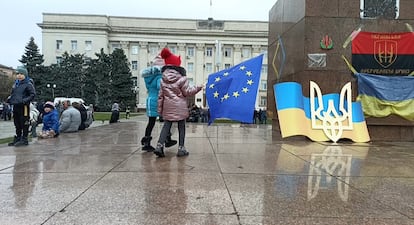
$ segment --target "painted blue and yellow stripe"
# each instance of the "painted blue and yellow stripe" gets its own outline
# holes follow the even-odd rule
[[[286,137],[298,135],[304,135],[314,141],[329,141],[329,138],[327,137],[322,129],[313,129],[312,127],[310,105],[310,99],[302,95],[302,88],[301,84],[294,82],[285,82],[283,83],[279,83],[274,85],[276,105],[282,137]],[[370,139],[367,127],[360,102],[352,102],[352,116],[353,130],[344,130],[341,137],[342,138],[350,139],[355,142],[368,142]],[[337,112],[339,112],[339,102],[340,94],[327,94],[322,96],[324,107],[326,111],[328,101],[333,100]],[[318,124],[322,124],[322,121],[317,121]],[[313,100],[317,103],[316,99]],[[346,126],[347,124],[342,124]]]

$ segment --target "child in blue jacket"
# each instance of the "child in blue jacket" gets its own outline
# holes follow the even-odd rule
[[[43,125],[42,132],[37,136],[40,138],[50,138],[57,137],[59,134],[59,114],[57,110],[55,108],[53,102],[48,101],[44,104]]]

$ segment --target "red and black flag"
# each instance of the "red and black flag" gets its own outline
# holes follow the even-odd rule
[[[361,32],[352,40],[352,64],[358,73],[364,73],[382,75],[409,75],[414,72],[414,32],[396,33],[381,33]]]

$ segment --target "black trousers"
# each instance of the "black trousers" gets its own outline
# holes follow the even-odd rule
[[[22,137],[26,138],[28,137],[29,129],[30,121],[29,123],[30,115],[30,109],[29,105],[14,105],[13,108],[13,113],[14,123],[16,131],[16,136],[18,137]]]

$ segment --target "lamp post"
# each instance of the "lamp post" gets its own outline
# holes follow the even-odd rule
[[[53,100],[55,98],[54,93],[54,89],[56,88],[56,84],[49,84],[48,82],[47,87],[52,89],[52,94]]]

